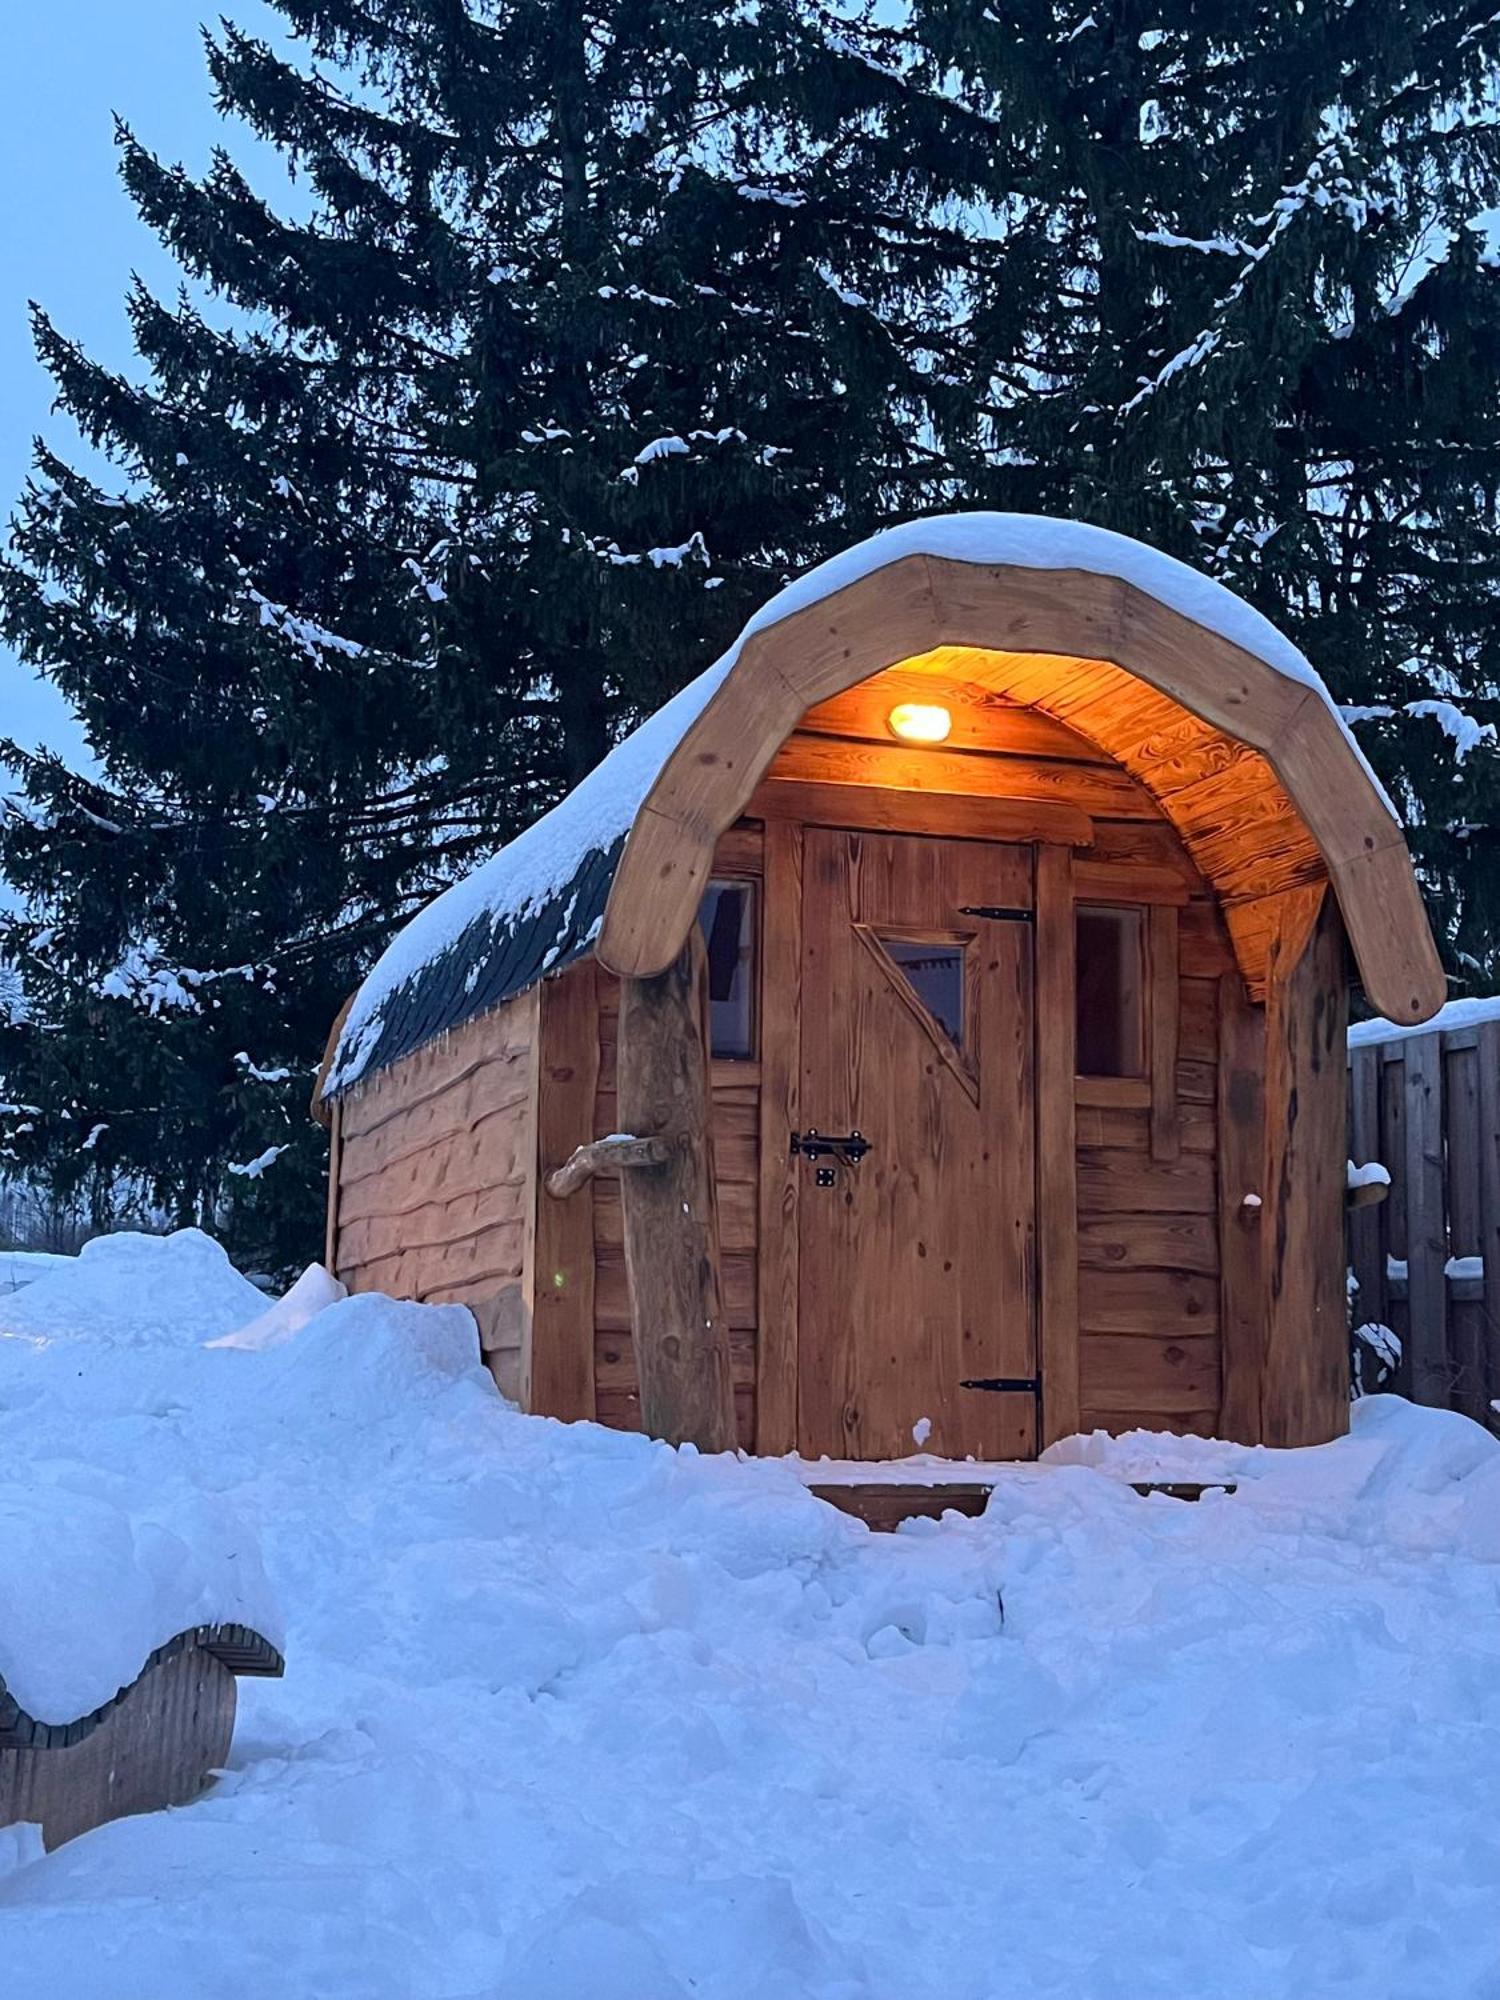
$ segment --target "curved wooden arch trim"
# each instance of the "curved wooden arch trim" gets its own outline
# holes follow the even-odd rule
[[[666,762],[636,816],[613,883],[596,951],[605,966],[622,976],[651,977],[673,962],[690,929],[709,875],[716,839],[734,821],[806,709],[885,669],[948,645],[1110,662],[1266,759],[1323,855],[1369,1000],[1383,1015],[1407,1025],[1427,1019],[1442,1004],[1447,989],[1401,831],[1322,698],[1247,651],[1121,579],[1077,569],[1042,570],[915,555],[901,558],[748,637],[731,671]]]

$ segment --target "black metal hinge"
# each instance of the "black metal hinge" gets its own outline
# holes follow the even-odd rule
[[[1039,1377],[1025,1378],[1001,1378],[982,1378],[965,1380],[960,1383],[960,1388],[999,1392],[1040,1394],[1041,1384]]]
[[[992,920],[1034,923],[1036,913],[1031,909],[1001,906],[960,906],[960,915]]]

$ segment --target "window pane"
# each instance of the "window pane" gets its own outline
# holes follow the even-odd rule
[[[717,1058],[748,1059],[754,1055],[754,885],[748,881],[711,881],[701,905],[699,921],[706,941],[710,1018],[711,1053]]]
[[[1077,1072],[1083,1076],[1139,1077],[1145,1072],[1144,969],[1144,913],[1139,909],[1081,905],[1076,911],[1077,973]]]
[[[963,948],[957,945],[922,943],[884,936],[880,939],[886,952],[902,971],[921,1002],[959,1049],[964,1047],[963,980]]]

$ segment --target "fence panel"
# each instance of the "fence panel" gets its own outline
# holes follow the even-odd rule
[[[1349,1211],[1348,1246],[1355,1324],[1370,1322],[1391,1328],[1402,1341],[1402,1362],[1393,1386],[1422,1403],[1456,1409],[1499,1428],[1492,1406],[1500,1397],[1500,1021],[1354,1046],[1350,1052],[1350,1159],[1358,1165],[1379,1161],[1390,1173],[1392,1186],[1386,1202]]]

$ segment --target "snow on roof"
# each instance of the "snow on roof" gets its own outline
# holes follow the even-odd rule
[[[1382,1017],[1353,1024],[1348,1031],[1348,1045],[1354,1048],[1452,1031],[1500,1019],[1500,995],[1476,998],[1460,998],[1449,1002],[1429,1019],[1415,1026],[1400,1025]]]
[[[565,799],[463,880],[446,890],[398,932],[355,995],[323,1088],[329,1097],[581,955],[596,934],[620,847],[646,796],[679,742],[725,680],[751,637],[882,568],[914,554],[985,565],[1082,570],[1120,579],[1262,660],[1282,676],[1313,691],[1327,706],[1394,819],[1398,817],[1321,679],[1301,652],[1263,615],[1215,580],[1131,538],[1084,523],[1031,515],[977,512],[916,520],[878,533],[793,580],[755,614],[725,654],[621,742]],[[483,964],[498,952],[511,962],[502,992]],[[514,949],[520,931],[527,932],[525,951]]]

